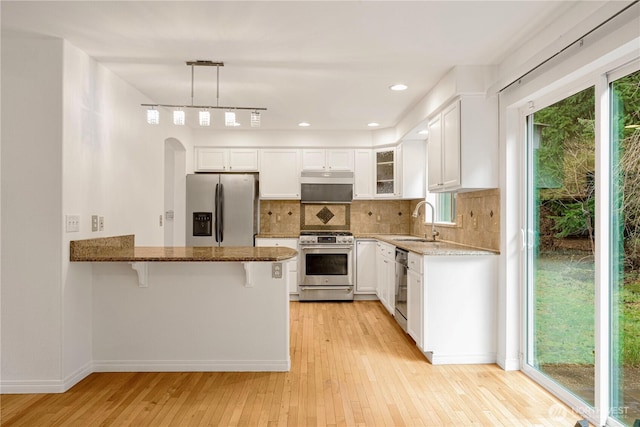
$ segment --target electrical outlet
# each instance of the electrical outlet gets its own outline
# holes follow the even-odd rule
[[[281,262],[277,262],[272,264],[272,278],[277,279],[281,279],[282,277],[282,264]]]
[[[80,230],[80,216],[78,215],[66,215],[65,218],[66,224],[65,228],[66,232],[79,232]]]
[[[478,218],[477,216],[473,216],[471,219],[471,225],[474,230],[478,228]]]
[[[98,215],[92,215],[91,218],[91,231],[94,232],[98,231]]]
[[[99,231],[103,231],[104,229],[104,218],[103,216],[99,216]]]

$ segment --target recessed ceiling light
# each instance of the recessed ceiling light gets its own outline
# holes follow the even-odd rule
[[[407,89],[408,87],[407,85],[399,83],[400,84],[395,84],[389,87],[391,91],[403,91]]]
[[[309,127],[310,125],[310,123],[306,122],[302,122],[298,123],[298,126],[303,127]]]
[[[372,127],[378,127],[380,124],[376,122],[372,122],[367,124],[369,125],[367,126]]]

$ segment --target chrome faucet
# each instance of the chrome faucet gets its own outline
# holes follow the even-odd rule
[[[435,228],[435,211],[434,206],[430,203],[428,201],[424,200],[425,201],[420,201],[416,206],[412,214],[412,217],[417,218],[418,216],[419,211],[420,207],[426,204],[426,205],[430,206],[432,215],[431,228],[431,230],[432,240],[435,241],[437,235],[438,237],[439,233]]]

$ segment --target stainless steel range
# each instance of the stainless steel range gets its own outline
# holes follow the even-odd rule
[[[308,232],[301,232],[299,240],[300,252],[299,263],[300,280],[299,287],[299,295],[300,301],[352,301],[354,293],[353,262],[354,236],[349,232],[340,232],[318,231]]]

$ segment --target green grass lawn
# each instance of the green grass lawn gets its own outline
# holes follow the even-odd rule
[[[595,361],[594,350],[594,280],[595,266],[592,257],[579,253],[553,253],[540,254],[537,261],[535,296],[536,300],[535,325],[535,365],[541,365],[561,363],[593,365]],[[640,275],[636,272],[634,275],[626,274],[626,283],[614,296],[619,322],[618,328],[623,332],[620,348],[624,366],[640,366]]]

